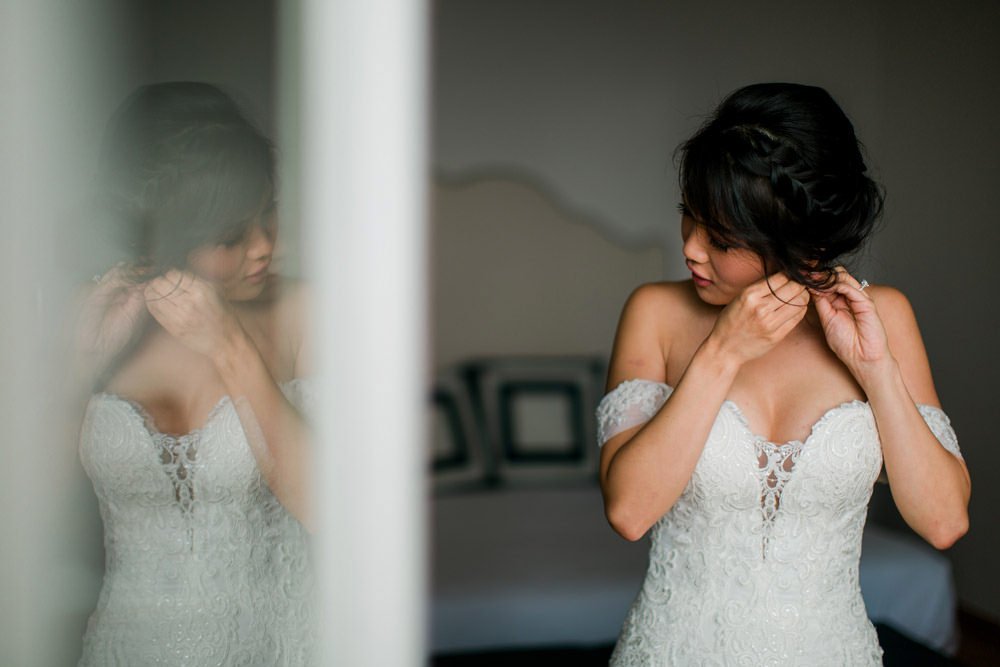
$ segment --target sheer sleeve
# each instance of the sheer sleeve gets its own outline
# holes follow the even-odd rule
[[[315,410],[316,397],[315,392],[315,382],[310,378],[295,378],[279,385],[284,395],[302,414],[307,420],[314,414]]]
[[[939,408],[922,404],[917,406],[919,411],[932,432],[945,449],[960,459],[964,460],[958,446],[957,437],[945,412]]]
[[[666,384],[642,379],[625,380],[602,399],[596,411],[598,426],[598,443],[600,447],[614,436],[624,431],[649,421],[663,405],[672,392],[672,388]]]

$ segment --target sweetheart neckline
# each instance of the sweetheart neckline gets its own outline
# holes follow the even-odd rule
[[[726,399],[722,405],[730,405],[731,411],[746,431],[755,441],[781,448],[797,445],[804,448],[816,435],[821,427],[840,411],[855,408],[864,408],[870,410],[870,404],[866,401],[855,399],[842,402],[824,411],[817,420],[813,422],[807,435],[804,439],[793,439],[780,443],[775,442],[755,432],[749,424],[748,420],[738,404],[730,399]]]
[[[722,402],[722,407],[728,406],[731,412],[743,428],[754,440],[780,448],[796,445],[803,447],[815,437],[819,429],[837,412],[853,408],[866,408],[870,411],[870,403],[857,398],[842,402],[829,408],[821,414],[819,418],[813,422],[807,435],[804,439],[794,439],[779,443],[773,441],[757,433],[750,425],[745,413],[735,401],[727,398]],[[672,394],[675,388],[667,383],[639,378],[634,378],[620,383],[612,392],[628,382],[643,382],[658,385],[666,388]]]
[[[189,440],[197,440],[214,421],[227,405],[232,404],[232,397],[228,394],[224,394],[217,400],[200,426],[183,433],[171,433],[160,430],[151,414],[140,402],[128,398],[114,392],[102,391],[94,394],[92,398],[120,403],[126,405],[142,422],[144,427],[148,434],[154,441],[162,439],[181,442]],[[291,386],[304,380],[297,377],[284,382],[277,383],[280,388]]]

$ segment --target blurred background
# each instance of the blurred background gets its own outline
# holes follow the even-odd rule
[[[486,656],[489,651],[550,646],[607,646],[644,572],[644,544],[626,545],[605,526],[593,480],[590,423],[621,304],[641,281],[685,278],[675,206],[679,196],[671,153],[728,91],[755,81],[790,81],[825,86],[852,119],[887,196],[884,228],[857,263],[857,275],[903,289],[916,309],[943,405],[951,418],[974,480],[970,533],[930,566],[955,587],[938,593],[965,612],[966,623],[992,631],[1000,621],[1000,575],[994,565],[1000,542],[1000,455],[993,449],[994,379],[998,373],[995,268],[1000,240],[1000,5],[988,0],[948,3],[884,0],[869,3],[594,0],[437,0],[428,5],[430,248],[430,348],[435,404],[430,503],[431,558],[428,649],[440,656]],[[36,4],[5,0],[0,25],[3,62],[3,210],[0,413],[11,428],[3,487],[4,591],[4,643],[50,626],[57,633],[36,664],[72,664],[103,570],[100,518],[71,443],[40,461],[19,452],[45,438],[45,402],[22,400],[58,384],[58,369],[35,372],[58,337],[60,311],[73,286],[116,260],[113,238],[84,215],[88,172],[107,117],[124,96],[139,83],[180,79],[206,80],[232,90],[281,149],[286,185],[282,202],[285,272],[300,274],[296,166],[301,140],[293,122],[299,73],[297,2],[155,0]],[[580,578],[556,580],[543,566],[524,580],[531,540]],[[884,487],[874,498],[871,522],[909,540]],[[958,635],[927,638],[941,653],[954,652]],[[577,633],[543,619],[561,611],[573,619]]]

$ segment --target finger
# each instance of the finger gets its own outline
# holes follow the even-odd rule
[[[860,304],[864,303],[873,304],[871,297],[865,291],[860,288],[860,284],[852,278],[835,284],[829,290],[830,293],[835,294],[844,299],[850,304]]]
[[[829,294],[824,292],[825,293],[813,293],[813,299],[817,312],[821,322],[829,318],[833,313],[834,308]]]
[[[786,306],[803,306],[807,304],[809,300],[809,293],[806,287],[791,280],[787,280],[784,284],[774,290],[772,295],[778,302],[775,307],[776,310]]]
[[[195,282],[195,277],[192,273],[175,269],[171,269],[165,273],[163,277],[173,285],[173,291],[180,293],[187,293]]]
[[[786,274],[778,272],[765,277],[761,282],[766,287],[769,292],[777,290],[787,284],[790,280]]]
[[[860,289],[861,284],[844,266],[837,266],[834,270],[836,279],[835,284],[840,283],[845,283],[854,287]]]
[[[153,279],[147,284],[146,294],[148,299],[168,299],[184,294],[186,291],[182,283],[183,279],[181,272],[175,271],[169,271],[163,275]]]
[[[805,286],[792,280],[788,279],[784,284],[774,289],[774,296],[782,300],[787,301],[793,297],[798,295],[808,290]]]
[[[169,283],[166,282],[162,276],[161,276],[149,281],[144,288],[144,295],[147,301],[155,301],[163,298],[169,290]]]
[[[745,291],[747,295],[756,299],[763,299],[772,297],[775,292],[786,284],[789,280],[787,276],[781,273],[775,273],[761,279],[747,287]]]
[[[800,308],[786,308],[780,312],[781,318],[776,326],[776,333],[782,339],[803,320],[807,312],[807,308],[802,307]]]

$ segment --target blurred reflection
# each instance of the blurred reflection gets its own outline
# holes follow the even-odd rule
[[[276,230],[274,148],[224,92],[202,83],[169,83],[141,87],[126,100],[113,117],[101,151],[102,208],[118,223],[130,256],[100,276],[78,299],[75,374],[81,404],[89,398],[81,432],[80,457],[97,493],[105,531],[106,571],[100,598],[87,627],[81,664],[207,664],[300,665],[310,662],[314,634],[307,538],[310,461],[308,431],[299,411],[310,401],[311,387],[302,377],[308,362],[304,341],[306,300],[303,287],[271,272]]]

